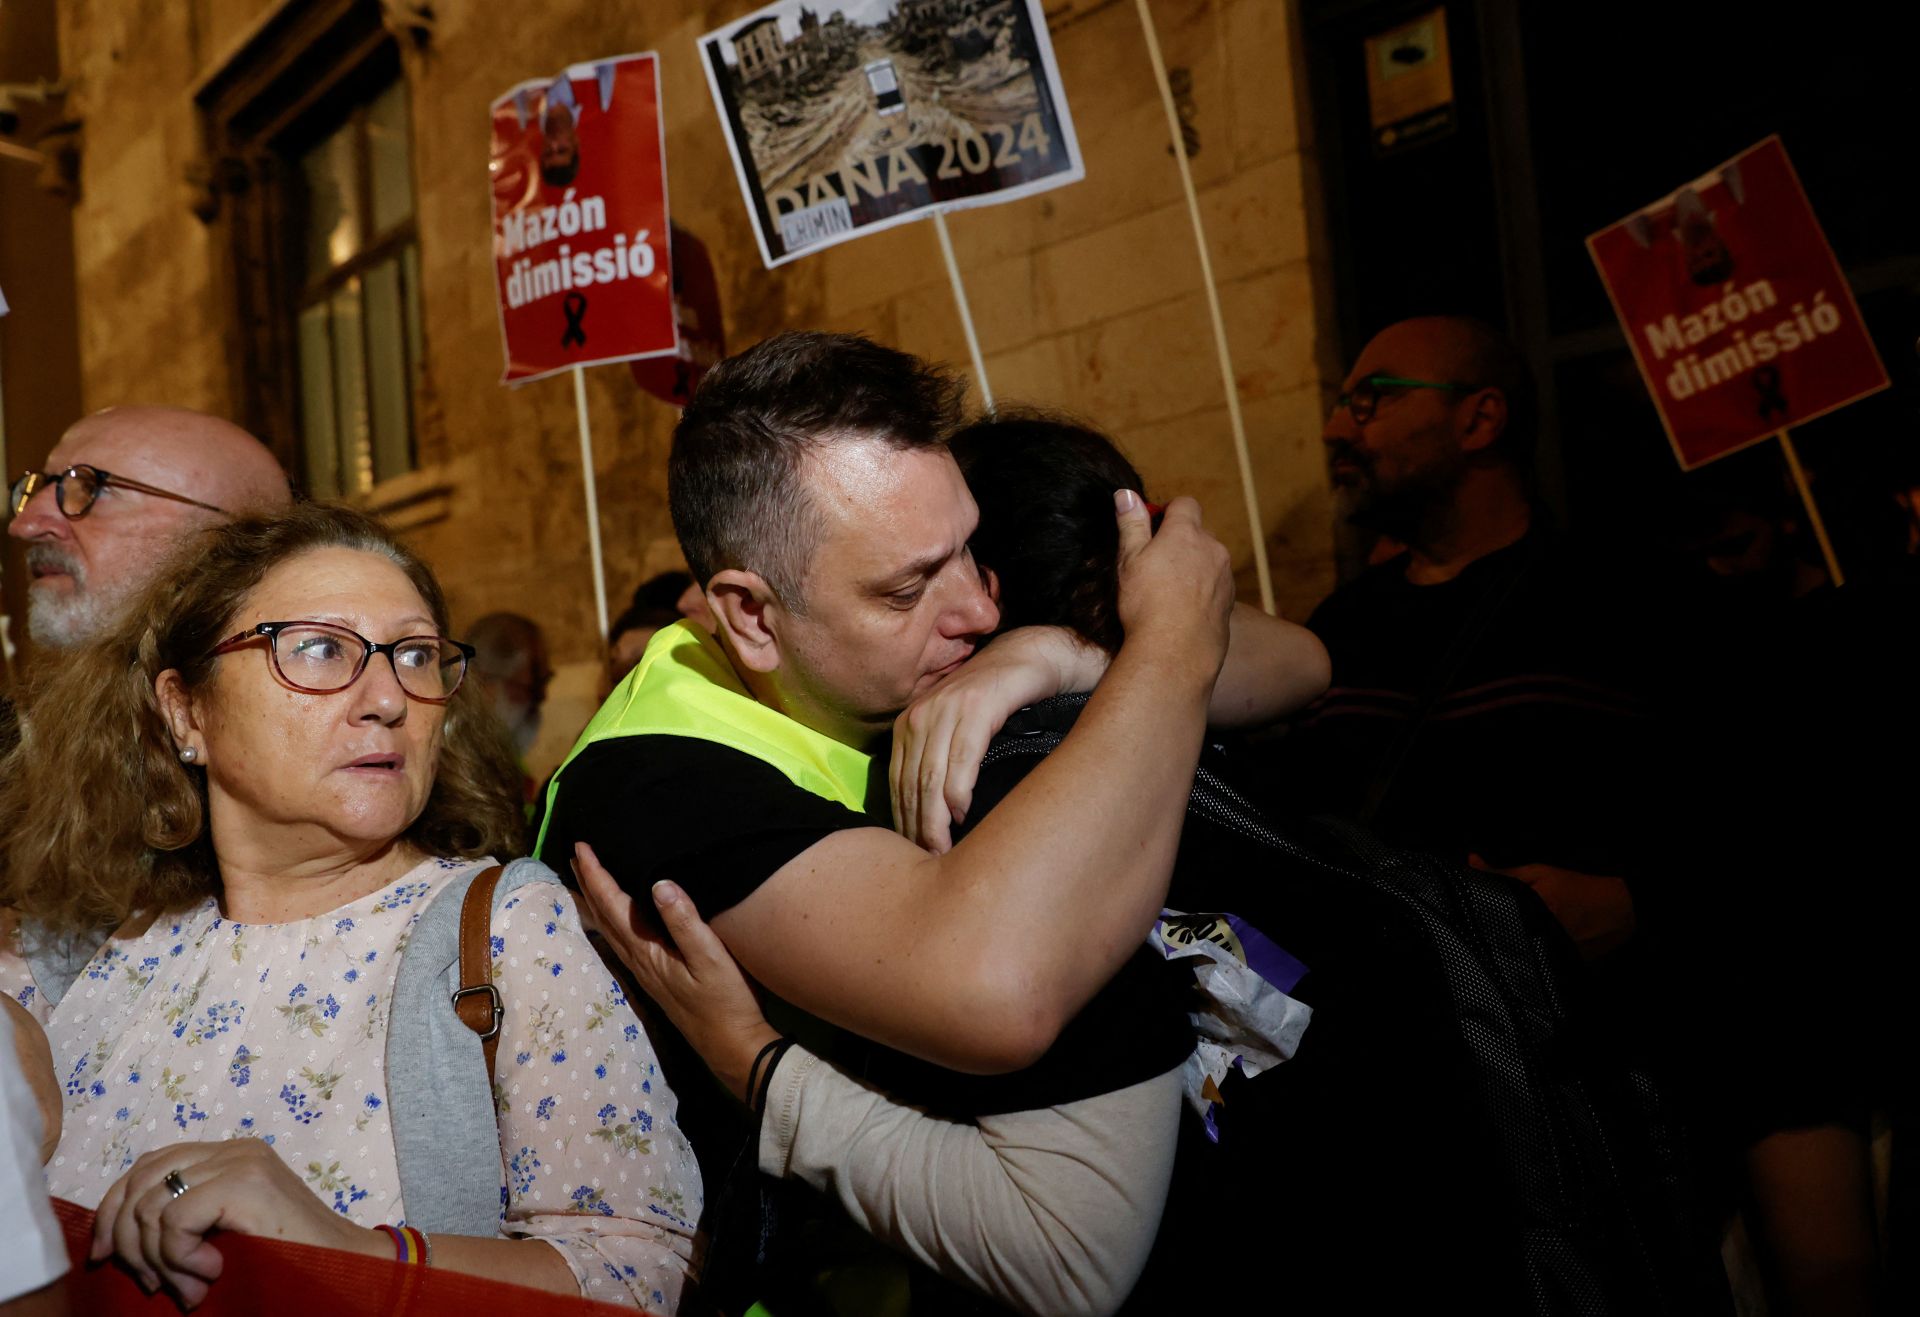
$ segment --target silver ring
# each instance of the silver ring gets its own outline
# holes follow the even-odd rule
[[[169,1190],[172,1197],[177,1198],[188,1192],[190,1187],[177,1170],[168,1172],[163,1182]]]

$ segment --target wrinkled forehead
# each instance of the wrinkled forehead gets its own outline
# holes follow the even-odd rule
[[[821,528],[820,554],[833,557],[836,568],[868,574],[963,546],[978,524],[978,510],[952,455],[944,446],[901,449],[875,438],[843,438],[817,447],[802,464],[809,497]]]
[[[432,628],[437,624],[430,605],[403,567],[383,554],[345,546],[323,546],[300,551],[275,564],[241,602],[236,614],[254,620],[306,619],[337,622],[365,632],[401,625]]]

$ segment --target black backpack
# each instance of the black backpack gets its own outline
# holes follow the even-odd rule
[[[1230,783],[1220,752],[1204,753],[1188,805],[1189,837],[1198,822],[1252,844],[1236,848],[1258,868],[1262,852],[1294,882],[1318,880],[1365,893],[1368,916],[1398,926],[1392,990],[1411,1003],[1420,995],[1451,1029],[1449,1064],[1429,1071],[1453,1092],[1431,1094],[1459,1141],[1446,1172],[1475,1216],[1475,1266],[1509,1275],[1433,1274],[1460,1251],[1450,1242],[1419,1256],[1427,1275],[1403,1283],[1433,1300],[1462,1298],[1465,1287],[1485,1296],[1476,1308],[1556,1316],[1731,1313],[1731,1300],[1677,1120],[1657,1086],[1586,991],[1588,975],[1562,929],[1525,884],[1387,845],[1360,827],[1323,820],[1289,823],[1284,831]],[[992,745],[986,763],[1049,753],[1062,740],[1085,698],[1066,697],[1021,713]],[[1226,1116],[1246,1111],[1247,1094],[1284,1094],[1290,1070],[1313,1057],[1316,1029],[1335,1025],[1330,1003],[1319,1010],[1294,1061],[1227,1092]],[[1398,1240],[1432,1228],[1436,1212],[1400,1222],[1389,1209],[1364,1245],[1383,1272],[1404,1264]],[[1294,1123],[1253,1142],[1278,1163],[1271,1182],[1284,1188],[1287,1148],[1318,1133]],[[1253,919],[1282,945],[1289,944],[1284,897]],[[1244,1271],[1251,1288],[1263,1288],[1259,1259],[1223,1257],[1216,1267]],[[1285,1234],[1273,1240],[1277,1295],[1288,1291]],[[1228,1127],[1219,1149],[1233,1165],[1235,1131]],[[1237,1211],[1262,1201],[1242,1184]],[[1258,875],[1241,875],[1240,886],[1257,890]],[[1364,1281],[1365,1263],[1344,1273]],[[1311,1299],[1295,1311],[1321,1311]]]

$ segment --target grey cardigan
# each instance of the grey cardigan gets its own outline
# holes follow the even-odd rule
[[[387,1097],[407,1223],[427,1232],[492,1237],[498,1234],[506,1190],[494,1095],[487,1079],[481,1038],[460,1021],[452,1006],[452,994],[459,985],[459,921],[465,892],[484,865],[449,883],[426,908],[406,938],[393,994],[386,1046]],[[26,937],[24,951],[40,993],[50,1008],[58,1003],[104,941],[99,934],[61,939]],[[533,882],[560,882],[552,870],[532,858],[507,864],[494,893],[494,918],[513,891]]]

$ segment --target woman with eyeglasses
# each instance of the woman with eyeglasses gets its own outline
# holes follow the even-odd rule
[[[0,987],[45,1026],[64,1100],[63,1128],[46,1171],[53,1194],[97,1210],[93,1249],[194,1307],[219,1280],[221,1232],[256,1234],[665,1311],[679,1303],[703,1186],[648,1038],[586,939],[570,896],[549,871],[523,860],[496,877],[492,857],[518,854],[523,837],[512,762],[464,673],[472,651],[448,638],[447,605],[428,567],[370,518],[349,509],[313,505],[215,528],[191,546],[105,641],[72,655],[26,696],[22,740],[0,775]],[[466,930],[458,917],[476,877],[497,893]],[[458,962],[488,932],[478,969]]]

